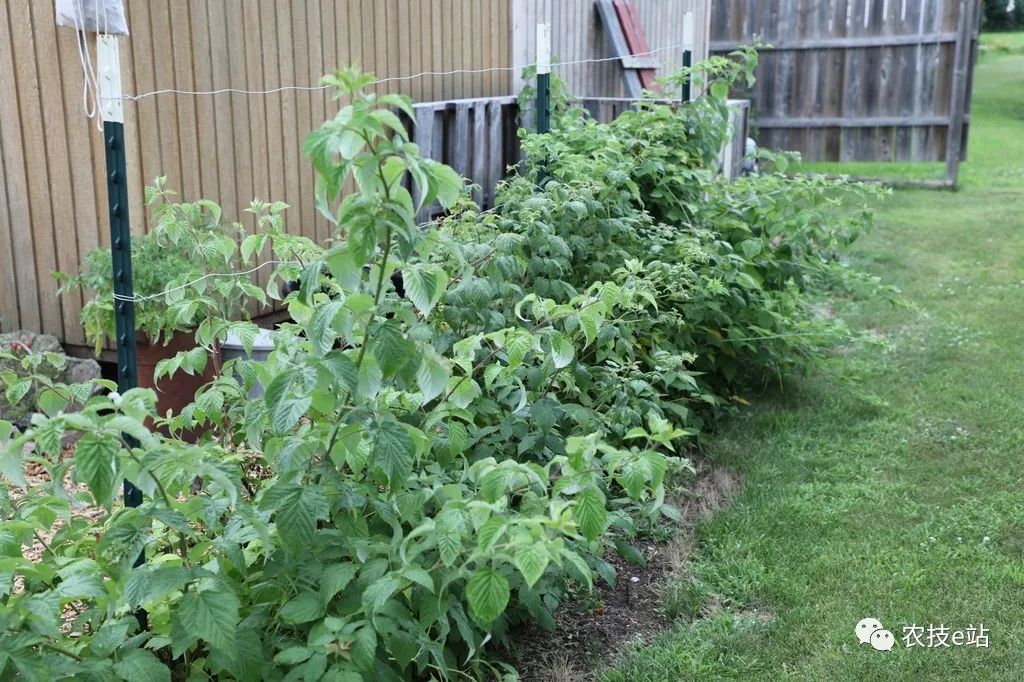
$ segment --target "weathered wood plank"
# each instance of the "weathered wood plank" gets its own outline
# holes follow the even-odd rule
[[[618,19],[612,0],[597,0],[603,23],[603,29],[614,50],[614,54],[621,58],[630,54],[630,50]],[[622,69],[622,76],[627,94],[632,97],[640,97],[642,90],[642,85],[638,74],[632,70]]]

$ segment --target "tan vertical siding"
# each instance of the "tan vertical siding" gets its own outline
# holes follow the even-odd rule
[[[402,92],[422,101],[506,95],[518,88],[509,67],[529,51],[522,38],[532,40],[535,15],[556,12],[563,25],[554,34],[572,41],[556,47],[563,61],[609,54],[591,12],[591,0],[511,0],[126,0],[130,36],[120,39],[123,87],[130,95],[162,90],[204,91],[225,88],[262,90],[291,85],[316,85],[323,72],[354,64],[383,78],[453,70],[504,69],[394,81],[376,87],[379,92]],[[55,27],[52,0],[5,0],[0,13],[0,329],[26,328],[54,334],[70,345],[85,347],[79,319],[83,297],[57,298],[54,271],[75,272],[90,249],[109,243],[102,135],[81,107],[82,74],[73,30]],[[327,92],[289,91],[262,96],[235,93],[206,96],[163,94],[124,103],[128,177],[133,231],[149,231],[143,188],[162,174],[186,201],[207,197],[223,204],[224,216],[252,229],[252,218],[243,211],[254,198],[284,201],[292,206],[286,217],[289,230],[323,240],[330,229],[313,208],[313,173],[301,150],[303,137],[338,107]],[[638,0],[653,46],[681,39],[681,10],[709,0]],[[615,64],[573,68],[574,80],[594,85],[587,94],[614,94],[620,80]]]

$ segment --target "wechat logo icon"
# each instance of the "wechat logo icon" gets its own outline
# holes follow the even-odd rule
[[[874,618],[865,618],[858,622],[855,629],[855,633],[861,645],[868,644],[877,651],[890,651],[894,645],[895,639],[891,631],[885,629],[880,621]]]

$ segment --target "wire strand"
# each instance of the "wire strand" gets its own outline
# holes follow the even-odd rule
[[[335,86],[326,85],[290,85],[260,90],[249,90],[233,87],[202,91],[167,88],[139,94],[123,94],[122,99],[138,102],[144,99],[167,94],[187,96],[212,96],[224,94],[235,94],[251,96],[263,96],[291,91],[310,92],[328,90]],[[478,74],[496,72],[513,72],[536,66],[535,62],[523,66],[501,67],[493,67],[478,69],[458,69],[446,71],[427,71],[405,76],[396,76],[378,79],[368,84],[372,86],[393,82],[408,81],[428,77]],[[586,59],[551,64],[554,69],[580,65],[620,61],[621,57]],[[682,50],[686,43],[679,43],[632,55],[634,57],[645,57],[668,51]]]
[[[113,300],[140,303],[161,298],[171,293],[190,288],[210,278],[223,277],[236,277],[247,276],[256,272],[269,265],[301,265],[301,261],[295,260],[288,261],[274,260],[268,260],[244,272],[222,273],[210,273],[189,282],[167,289],[155,294],[144,296],[125,296],[113,293]],[[501,207],[495,206],[489,209],[477,212],[478,218],[497,212]],[[425,228],[434,223],[433,219],[418,225],[419,229]]]
[[[140,303],[160,298],[174,292],[187,289],[208,279],[218,277],[238,277],[247,276],[256,272],[269,265],[298,265],[302,263],[296,260],[290,261],[270,260],[262,263],[244,272],[222,273],[210,273],[191,281],[178,286],[166,289],[156,294],[144,296],[125,296],[117,294],[112,295],[115,301],[122,301]]]

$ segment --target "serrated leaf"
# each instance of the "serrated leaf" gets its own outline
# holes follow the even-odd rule
[[[494,516],[487,520],[480,528],[477,533],[477,547],[480,552],[489,552],[493,547],[506,529],[507,524],[504,518],[499,516]]]
[[[508,470],[501,468],[495,468],[483,476],[480,482],[480,493],[483,499],[488,502],[495,502],[505,493],[509,478],[511,474]]]
[[[274,657],[273,662],[283,665],[296,665],[305,661],[312,655],[312,651],[303,646],[293,646],[278,652]]]
[[[430,177],[432,189],[436,192],[437,198],[443,208],[447,209],[459,198],[464,186],[464,178],[451,168],[438,162],[428,161],[423,166]]]
[[[120,660],[114,664],[114,670],[118,676],[129,682],[144,680],[154,682],[170,682],[171,676],[170,670],[152,652],[142,649],[130,649],[122,655]]]
[[[321,602],[316,593],[306,591],[301,593],[285,603],[280,612],[280,616],[284,622],[293,625],[300,625],[321,618],[325,613]]]
[[[5,392],[5,397],[8,403],[15,405],[27,394],[31,387],[32,383],[32,378],[23,378],[11,383],[7,388]]]
[[[763,246],[761,239],[749,239],[742,242],[740,246],[746,258],[751,259],[755,257],[761,253]]]
[[[281,499],[275,513],[275,520],[279,534],[285,544],[298,548],[306,547],[313,540],[317,521],[328,519],[327,500],[320,488],[316,486],[305,486],[300,488],[296,486],[289,494]]]
[[[191,577],[190,571],[184,567],[166,566],[155,568],[143,566],[131,572],[125,584],[124,598],[131,607],[138,607],[182,589]]]
[[[551,355],[553,363],[556,369],[564,368],[570,364],[574,356],[574,349],[572,343],[562,333],[555,333],[551,339]]]
[[[543,574],[550,560],[550,556],[545,546],[541,543],[532,543],[519,546],[513,552],[513,562],[522,575],[528,587],[533,587]]]
[[[334,321],[343,308],[343,303],[339,301],[332,301],[317,308],[307,330],[307,335],[317,355],[323,355],[329,352],[336,341],[337,335],[333,327]]]
[[[402,581],[398,578],[392,575],[385,575],[367,586],[362,595],[362,601],[363,607],[368,614],[377,613],[384,605],[402,585]]]
[[[469,406],[482,393],[480,388],[476,381],[468,377],[456,377],[454,376],[449,379],[448,386],[448,390],[450,394],[449,402],[457,408],[463,409]]]
[[[579,493],[575,498],[575,504],[573,508],[573,515],[583,535],[589,540],[594,540],[604,531],[607,521],[608,514],[604,494],[596,487],[590,486]]]
[[[482,623],[490,623],[502,614],[508,605],[510,594],[510,587],[507,579],[498,571],[492,568],[479,568],[470,578],[466,587],[466,594],[471,614]]]
[[[227,586],[219,585],[202,590],[189,590],[182,598],[173,616],[185,631],[200,638],[212,646],[229,652],[235,647],[235,637],[238,620],[239,600]]]
[[[339,593],[346,588],[357,572],[358,568],[356,564],[348,563],[342,564],[333,564],[325,567],[320,580],[320,595],[321,603],[325,605]]]
[[[423,354],[421,363],[417,372],[417,384],[422,395],[421,404],[425,405],[445,391],[450,374],[450,369],[433,351],[428,351]]]
[[[415,346],[405,338],[401,325],[396,320],[388,320],[378,326],[372,336],[371,350],[385,376],[393,375],[401,369],[415,354]]]
[[[98,505],[110,509],[116,476],[117,455],[119,448],[115,439],[109,435],[93,432],[84,435],[77,445],[74,458],[76,479],[83,481],[88,485]]]
[[[377,641],[376,631],[371,626],[366,626],[357,631],[351,648],[352,662],[358,667],[363,670],[368,670],[372,668],[376,657]]]
[[[510,367],[516,367],[521,364],[526,355],[532,350],[534,341],[533,336],[528,332],[524,330],[518,330],[507,339],[506,350],[508,357],[508,363]]]
[[[415,447],[412,437],[407,427],[395,421],[385,421],[377,424],[374,442],[373,459],[374,469],[384,475],[392,489],[405,482],[408,478],[412,471],[414,461]]]
[[[428,316],[443,294],[448,280],[447,274],[437,266],[424,266],[426,267],[411,268],[403,273],[403,282],[406,295],[423,316]]]
[[[433,594],[435,587],[433,579],[425,569],[416,566],[412,566],[405,569],[402,573],[403,577],[421,586]]]
[[[644,466],[637,462],[628,462],[622,469],[616,479],[623,488],[632,499],[637,500],[641,498],[648,479],[648,472]]]

